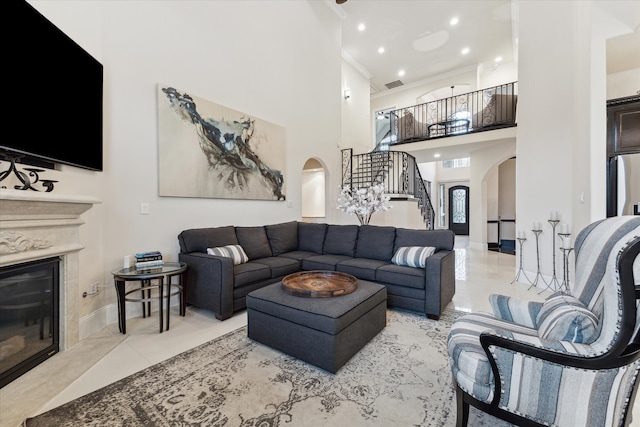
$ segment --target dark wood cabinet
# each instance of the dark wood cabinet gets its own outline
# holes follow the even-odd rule
[[[640,94],[629,97],[621,98],[607,101],[607,211],[607,217],[617,216],[620,207],[618,205],[622,191],[625,191],[624,197],[634,197],[639,200],[634,200],[633,211],[628,213],[638,214],[638,206],[640,199],[636,192],[640,191],[635,188],[620,188],[621,175],[623,171],[628,175],[632,171],[622,168],[621,163],[622,159],[629,159],[636,155],[640,155]]]

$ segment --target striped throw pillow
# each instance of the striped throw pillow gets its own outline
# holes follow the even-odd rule
[[[560,292],[556,292],[546,299],[537,317],[538,332],[538,336],[542,339],[558,340],[586,344],[592,343],[597,337],[598,329],[598,318],[589,310],[576,298],[571,295]]]
[[[397,265],[421,268],[425,268],[426,264],[426,259],[435,252],[435,247],[426,247],[413,246],[409,247],[400,247],[393,256],[391,262]]]
[[[219,256],[232,258],[234,265],[245,263],[248,261],[248,256],[240,245],[225,245],[227,246],[216,247],[207,249],[207,253],[210,255],[214,255]]]

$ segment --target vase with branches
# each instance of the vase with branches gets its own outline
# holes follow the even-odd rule
[[[390,197],[384,194],[384,187],[380,184],[376,184],[365,188],[359,188],[355,189],[348,185],[342,186],[340,194],[338,198],[337,208],[351,215],[356,215],[361,225],[368,225],[373,213],[388,210],[392,207],[389,203]]]

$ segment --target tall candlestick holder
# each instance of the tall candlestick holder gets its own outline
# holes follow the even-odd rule
[[[547,220],[552,227],[552,265],[553,270],[552,277],[549,283],[548,283],[546,287],[550,289],[554,291],[558,291],[561,285],[557,277],[556,272],[556,235],[555,231],[559,220],[555,220],[549,219],[551,220]]]
[[[538,286],[537,285],[540,278],[544,284],[548,286],[541,273],[540,264],[539,238],[539,236],[543,231],[540,229],[533,229],[534,230],[530,230],[535,234],[536,248],[537,270],[536,275],[533,282],[531,282],[531,286],[527,289]]]
[[[526,237],[517,237],[517,238],[519,245],[519,268],[514,278],[511,282],[512,285],[515,281],[519,281],[521,273],[529,283],[531,283],[524,270],[523,269],[523,245],[526,240],[527,240]]]
[[[568,247],[569,245],[566,240],[572,235],[569,233],[558,233],[562,240],[562,245],[561,249],[563,253],[563,280],[560,287],[560,290],[569,291],[569,255],[573,248]]]
[[[568,294],[570,285],[569,278],[569,257],[570,253],[575,248],[565,248],[561,248],[563,255],[563,280],[560,291],[564,289]]]

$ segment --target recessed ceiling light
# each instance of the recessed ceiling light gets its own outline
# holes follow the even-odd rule
[[[464,55],[468,54],[470,51],[471,50],[467,47],[466,47],[462,49],[461,53]]]
[[[400,77],[404,76],[405,72],[404,70],[399,70],[398,75],[398,76],[402,76]]]
[[[495,58],[495,62],[500,62],[504,59],[500,56],[499,56]]]
[[[440,156],[440,154],[436,153],[435,155],[434,153],[434,158],[439,158]]]
[[[386,52],[385,51],[384,47],[379,47],[378,49],[378,53],[382,54],[382,53]]]
[[[366,27],[364,27],[366,26],[362,23],[358,25],[358,30],[360,31],[364,31]]]
[[[453,26],[457,25],[459,21],[460,20],[456,17],[453,17],[450,21],[450,25]]]

